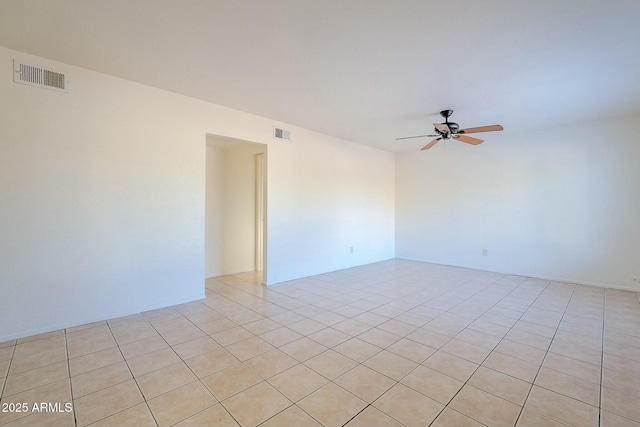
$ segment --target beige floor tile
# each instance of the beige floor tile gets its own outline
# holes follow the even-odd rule
[[[15,348],[15,346],[8,346],[4,348],[0,347],[0,362],[5,361],[10,361],[13,356]]]
[[[422,328],[419,329],[406,336],[406,338],[428,346],[434,348],[439,349],[452,338],[445,335]]]
[[[0,411],[0,425],[23,418],[30,414],[34,404],[38,404],[41,402],[56,402],[65,403],[72,402],[71,395],[71,387],[69,379],[65,379],[45,385],[9,396],[3,397],[0,402],[5,403],[26,403],[29,410],[27,413],[21,412],[4,412]]]
[[[532,383],[539,369],[539,366],[533,363],[497,352],[492,352],[485,360],[482,365],[492,369],[520,379],[524,381]]]
[[[256,385],[223,401],[222,404],[229,412],[243,427],[256,426],[292,405],[292,402],[282,395],[265,381]]]
[[[243,325],[244,328],[248,330],[255,335],[260,335],[279,328],[282,326],[280,324],[268,318],[265,318]]]
[[[547,389],[595,406],[599,406],[600,394],[600,385],[592,382],[581,379],[573,376],[542,367],[535,381],[536,385]]]
[[[319,374],[302,364],[298,364],[270,378],[268,382],[281,393],[293,402],[297,402],[321,387],[327,384],[328,380]]]
[[[48,334],[40,335],[41,339],[38,339],[24,343],[18,343],[15,347],[15,351],[13,357],[19,357],[41,352],[66,349],[66,343],[64,334],[55,333],[52,337]]]
[[[462,387],[465,383],[427,367],[423,366],[419,366],[400,381],[401,383],[444,405],[448,404],[455,395]]]
[[[245,329],[240,326],[237,326],[230,329],[223,330],[223,331],[214,333],[210,335],[214,340],[222,346],[225,347],[252,337],[254,336],[252,333]]]
[[[438,415],[445,406],[401,384],[397,384],[373,403],[374,407],[391,417],[399,421],[408,427],[429,425]]]
[[[198,326],[201,330],[207,334],[211,335],[219,333],[239,326],[236,323],[226,318],[220,318],[214,320],[208,321],[198,324]]]
[[[345,427],[405,427],[400,422],[390,417],[372,406],[368,406],[347,424]]]
[[[355,320],[361,322],[374,327],[389,320],[389,318],[384,316],[379,315],[371,312],[366,312],[356,316],[352,318]],[[375,307],[378,304],[368,304],[366,305],[371,308],[365,308],[368,310]],[[357,304],[351,304],[355,306]]]
[[[323,427],[319,423],[297,406],[293,405],[274,416],[262,424],[260,424],[260,427]]]
[[[213,406],[206,409],[174,425],[176,427],[239,427],[239,425],[222,405],[218,403]]]
[[[606,341],[604,345],[604,351],[607,353],[630,359],[637,361],[640,361],[640,348],[613,341]]]
[[[206,333],[193,324],[189,323],[189,325],[184,327],[176,328],[169,331],[159,333],[162,337],[169,345],[174,346],[181,343],[193,340],[199,338],[207,336]]]
[[[525,404],[525,410],[531,410],[541,414],[547,417],[568,425],[577,427],[584,426],[598,426],[598,408],[543,388],[534,385],[528,398]]]
[[[0,349],[2,349],[15,346],[17,342],[17,340],[10,340],[8,341],[0,342]]]
[[[610,354],[604,352],[603,359],[603,364],[604,368],[615,370],[628,374],[636,376],[640,376],[640,363],[633,360]]]
[[[298,402],[298,406],[322,425],[326,427],[337,426],[342,426],[366,407],[366,403],[352,394],[334,384],[329,383],[305,398]]]
[[[75,376],[89,371],[113,364],[124,360],[121,353],[118,348],[112,348],[77,358],[69,360],[70,376]]]
[[[185,360],[219,349],[221,346],[211,338],[206,336],[178,344],[172,347],[179,357]]]
[[[388,261],[298,280],[275,287],[254,286],[263,277],[252,272],[206,280],[206,300],[0,343],[0,401],[70,402],[73,388],[75,411],[68,414],[0,414],[0,426],[74,426],[94,419],[98,425],[156,424],[142,396],[166,413],[161,424],[239,426],[239,422],[217,400],[236,401],[248,426],[262,421],[264,426],[310,425],[397,426],[403,421],[412,426],[412,414],[418,414],[418,425],[434,416],[433,426],[449,425],[512,424],[499,414],[524,403],[517,426],[597,425],[608,426],[640,426],[640,313],[636,293],[400,260]],[[283,405],[258,410],[263,414],[256,417],[246,396],[250,392],[275,396]],[[186,387],[187,407],[183,420],[177,420],[173,402],[157,403]],[[321,420],[302,410],[304,402],[315,410]],[[470,407],[474,415],[460,413],[461,405]],[[188,394],[203,394],[205,405]],[[389,413],[379,411],[386,403]],[[431,415],[419,413],[434,408]]]
[[[461,381],[467,381],[479,366],[476,364],[458,357],[442,351],[438,351],[421,364],[423,365],[452,377]]]
[[[484,425],[479,422],[460,413],[448,407],[447,406],[430,426],[431,427],[483,427]]]
[[[440,348],[440,350],[480,365],[491,351],[491,350],[484,347],[481,347],[471,343],[454,338]]]
[[[498,325],[485,321],[475,321],[468,326],[469,329],[485,333],[486,334],[491,335],[502,338],[509,332],[510,328],[504,326]]]
[[[269,378],[299,363],[296,360],[281,351],[277,349],[273,349],[245,362],[246,367],[247,366],[264,379]]]
[[[183,361],[178,363],[162,368],[136,378],[136,380],[146,400],[148,400],[187,384],[198,379]]]
[[[35,426],[40,427],[75,427],[75,421],[73,412],[65,412],[62,409],[62,412],[32,412],[27,416],[13,420],[6,424],[3,423],[3,414],[0,412],[0,424],[4,427],[31,427]]]
[[[560,372],[598,384],[600,383],[601,371],[601,366],[591,364],[564,356],[549,352],[546,356],[542,366],[545,368]]]
[[[453,409],[467,416],[484,424],[498,427],[503,426],[513,426],[516,422],[517,418],[521,411],[521,407],[498,397],[469,385],[465,385],[453,399],[449,405]]]
[[[61,380],[69,377],[68,363],[64,361],[16,374],[9,375],[6,380],[3,396],[10,396],[28,390]]]
[[[23,372],[39,368],[59,362],[67,360],[67,353],[65,349],[57,346],[56,348],[31,354],[26,354],[22,356],[14,356],[12,359],[9,370],[9,375],[17,374]]]
[[[388,351],[384,350],[382,352],[378,353],[362,363],[372,369],[397,381],[398,381],[418,366],[418,363],[412,361]]]
[[[611,388],[615,389],[624,393],[636,396],[640,396],[640,377],[633,375],[627,374],[623,372],[604,368],[602,374],[602,385]]]
[[[262,381],[263,380],[241,362],[223,370],[203,378],[202,381],[214,395],[217,399],[221,401],[242,391]]]
[[[279,349],[290,356],[301,362],[302,362],[320,354],[327,350],[327,347],[303,336],[302,338],[282,346]]]
[[[334,312],[329,311],[325,311],[321,313],[310,317],[311,319],[321,323],[327,326],[331,326],[348,319],[346,317],[338,314]],[[331,308],[326,308],[329,309]]]
[[[46,339],[57,336],[60,337],[64,337],[65,333],[65,330],[54,330],[56,331],[47,332],[26,337],[21,338],[13,341],[17,345],[40,340]],[[2,347],[2,343],[0,343],[0,348]]]
[[[518,405],[523,406],[526,398],[530,390],[532,385],[527,382],[483,366],[481,366],[472,376],[469,380],[468,384]]]
[[[353,338],[337,346],[332,349],[343,355],[358,362],[363,362],[378,353],[382,351],[382,349],[378,347],[357,338]]]
[[[81,331],[68,335],[67,340],[67,349],[69,357],[72,358],[78,357],[103,350],[109,348],[116,347],[117,344],[107,325]]]
[[[640,397],[624,393],[618,390],[617,390],[604,386],[602,388],[602,409],[610,412],[633,420],[636,422],[640,422]]]
[[[519,320],[513,327],[512,330],[518,331],[522,331],[552,339],[556,332],[556,328],[544,326],[534,323],[528,322],[523,320]]]
[[[388,347],[387,350],[417,363],[422,363],[430,356],[435,353],[436,349],[403,337],[402,339]]]
[[[233,344],[226,347],[226,350],[233,354],[237,358],[241,361],[245,361],[275,348],[265,341],[257,337],[253,337]]]
[[[501,353],[523,360],[530,362],[539,366],[542,364],[546,352],[537,348],[505,339],[497,345],[494,351]]]
[[[303,320],[306,317],[293,311],[287,311],[289,312],[279,313],[268,317],[272,320],[284,326]]]
[[[332,326],[335,329],[354,337],[372,328],[373,327],[369,325],[352,319],[348,319]]]
[[[134,377],[138,377],[161,368],[180,362],[181,360],[171,348],[165,348],[133,358],[126,361]]]
[[[264,340],[270,344],[275,347],[281,347],[285,345],[295,341],[303,337],[302,335],[288,328],[284,327],[280,327],[280,328],[269,331],[260,335],[260,338]]]
[[[601,412],[600,427],[640,427],[640,423],[610,412],[603,410]]]
[[[521,330],[515,329],[511,329],[505,337],[505,339],[537,348],[544,351],[548,350],[551,342],[551,338],[546,337]]]
[[[308,318],[290,324],[286,326],[289,328],[305,336],[312,334],[326,328],[327,326],[321,323]]]
[[[324,329],[309,335],[307,337],[329,348],[334,347],[352,338],[351,336],[330,327]]]
[[[74,400],[74,406],[78,427],[81,427],[103,419],[143,402],[144,400],[134,380],[129,380],[124,382],[79,398]]]
[[[358,363],[332,350],[328,350],[304,362],[305,365],[322,375],[330,380],[333,380],[343,374],[357,365]]]
[[[205,353],[185,361],[189,367],[199,378],[203,378],[217,372],[234,365],[239,362],[237,358],[223,348],[220,348],[211,352]]]
[[[129,426],[146,427],[156,427],[156,423],[146,403],[141,403],[137,405],[92,424],[91,427]]]
[[[340,386],[366,402],[371,403],[395,385],[396,381],[369,368],[363,365],[359,365],[352,369],[333,381]]]
[[[560,422],[556,420],[546,417],[543,415],[525,407],[520,416],[516,425],[518,427],[566,427],[567,425]]]
[[[78,398],[132,379],[132,376],[125,362],[121,361],[114,364],[92,370],[72,377],[71,380],[73,397]]]
[[[394,319],[392,319],[377,326],[377,328],[381,329],[394,334],[395,335],[403,337],[415,331],[417,328],[416,326]]]
[[[372,328],[361,334],[356,337],[360,339],[383,349],[387,347],[400,340],[402,337],[386,331],[376,328]]]
[[[201,382],[195,381],[162,395],[148,401],[148,405],[160,427],[169,426],[186,419],[218,403],[216,399]]]
[[[144,339],[158,336],[158,332],[149,324],[145,320],[145,323],[133,326],[125,325],[116,328],[111,326],[112,333],[119,345],[122,345]]]
[[[169,346],[161,336],[157,335],[125,344],[120,346],[120,350],[126,359],[130,359],[149,353],[169,347]]]
[[[581,347],[572,342],[564,341],[555,341],[554,339],[548,351],[561,355],[596,365],[600,365],[602,360],[602,350],[595,350],[591,348]]]

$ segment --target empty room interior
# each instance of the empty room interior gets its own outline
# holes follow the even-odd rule
[[[106,0],[2,0],[0,14],[0,426],[222,426],[245,427],[640,426],[640,5],[637,1],[459,0],[342,1]]]

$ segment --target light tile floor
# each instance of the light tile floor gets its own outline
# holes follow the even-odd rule
[[[640,307],[637,293],[400,260],[392,260],[297,280],[268,288],[258,285],[260,277],[252,273],[206,280],[206,300],[63,330],[0,344],[1,425],[6,426],[344,426],[640,426]],[[33,411],[33,404],[50,403],[42,412]]]

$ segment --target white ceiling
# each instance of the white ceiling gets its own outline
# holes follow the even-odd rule
[[[640,112],[640,0],[629,0],[151,0],[1,0],[0,5],[0,44],[6,47],[128,79],[387,150],[417,149],[429,140],[394,141],[395,137],[430,133],[441,109],[455,109],[452,120],[469,127],[501,123],[505,133]]]

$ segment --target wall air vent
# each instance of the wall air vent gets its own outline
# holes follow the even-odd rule
[[[287,141],[291,141],[291,135],[290,131],[282,129],[283,128],[274,127],[274,131],[273,138],[275,139]]]
[[[47,68],[27,64],[18,60],[14,60],[14,82],[54,90],[61,92],[68,93],[68,87],[69,83],[67,74]]]

